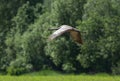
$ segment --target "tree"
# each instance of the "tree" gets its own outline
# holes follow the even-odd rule
[[[120,23],[119,16],[120,18],[118,7],[119,1],[117,0],[99,0],[101,1],[95,0],[88,0],[87,4],[85,6],[85,13],[83,17],[83,21],[81,26],[79,26],[82,31],[86,31],[85,40],[84,45],[83,45],[81,50],[81,54],[79,54],[78,58],[80,62],[84,67],[89,68],[90,71],[95,71],[106,72],[110,72],[111,70],[112,65],[116,64],[116,62],[117,61],[120,54],[119,51],[117,51],[119,48],[118,40],[120,36],[119,33],[120,28],[119,25],[119,21]],[[115,5],[116,3],[116,7]],[[116,55],[117,53],[117,57]],[[116,61],[114,60],[116,59]]]
[[[11,33],[12,31],[13,33],[13,29],[15,26],[16,25],[13,26],[13,20],[12,22],[13,17],[17,14],[18,8],[20,7],[28,1],[28,0],[19,0],[21,1],[15,0],[7,1],[1,0],[0,3],[0,57],[1,55],[0,60],[0,64],[1,68],[0,69],[4,69],[9,63],[5,65],[6,60],[4,60],[9,58],[6,58],[6,50],[5,50],[7,47],[7,45],[5,43],[6,39],[9,41],[13,41],[14,38],[9,39],[11,38],[9,38]],[[39,2],[43,3],[43,0],[33,0],[35,1],[29,0],[30,4],[31,5],[36,5],[37,2]],[[12,50],[11,46],[12,47],[11,45],[9,50],[8,48],[7,51],[9,51],[12,55],[11,48]],[[29,12],[28,10],[27,14]],[[10,36],[13,37],[13,36],[14,35]],[[16,4],[18,5],[13,5]],[[20,10],[19,11],[20,13]]]
[[[69,34],[64,34],[64,36],[55,40],[52,42],[48,42],[46,48],[45,47],[46,53],[46,55],[50,56],[50,58],[53,62],[55,65],[57,69],[62,70],[66,72],[71,72],[78,71],[79,68],[80,70],[80,64],[77,62],[76,57],[80,51],[79,46],[71,40],[71,38],[67,35]],[[58,27],[59,26],[65,24],[72,25],[70,26],[76,27],[76,23],[78,20],[82,20],[83,8],[84,3],[85,5],[85,0],[76,0],[78,1],[70,0],[65,1],[61,0],[56,0],[58,1],[54,1],[51,6],[51,12],[52,16],[51,21],[51,25],[54,26]]]
[[[5,51],[6,53],[5,60],[5,64],[4,62],[3,66],[5,65],[4,69],[8,71],[9,74],[17,74],[21,73],[20,74],[24,72],[28,71],[30,71],[28,70],[33,68],[30,66],[34,66],[28,61],[31,60],[27,55],[26,51],[29,50],[26,46],[29,46],[26,44],[30,44],[29,43],[34,41],[34,40],[29,41],[30,37],[31,39],[32,33],[28,34],[27,31],[28,30],[30,25],[32,25],[39,14],[41,14],[42,10],[42,8],[41,3],[37,3],[37,4],[33,6],[29,3],[31,2],[28,2],[26,3],[19,8],[17,14],[12,20],[12,26],[14,26],[10,29],[12,30],[7,34],[6,40],[5,42],[7,47]],[[18,61],[18,60],[22,62],[20,64]],[[30,55],[32,53],[31,51]],[[29,65],[30,67],[30,68],[28,67]],[[15,68],[15,73],[14,71]],[[22,57],[22,61],[21,59]],[[24,67],[23,65],[24,63]],[[23,69],[20,69],[21,68]]]
[[[1,0],[0,3],[0,57],[1,55],[0,60],[0,64],[1,68],[0,69],[2,69],[7,66],[4,65],[5,61],[6,57],[5,58],[6,54],[5,51],[6,47],[7,47],[5,43],[6,37],[11,28],[12,24],[11,18],[12,19],[15,14],[16,16],[17,10],[21,5],[23,2],[24,1],[15,1],[17,0],[7,1]],[[12,5],[14,4],[18,3],[17,4],[19,5]]]

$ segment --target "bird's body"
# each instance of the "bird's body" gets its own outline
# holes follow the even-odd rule
[[[82,41],[80,31],[70,26],[66,25],[64,25],[60,26],[58,29],[57,27],[57,31],[55,28],[50,30],[56,30],[51,36],[50,34],[49,40],[52,40],[61,35],[67,32],[69,32],[71,36],[73,39],[74,40],[80,44],[82,44]]]

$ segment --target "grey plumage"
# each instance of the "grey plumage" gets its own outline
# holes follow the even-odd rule
[[[56,29],[58,30],[55,29],[57,28],[51,28],[50,30],[56,30],[54,33],[53,31],[53,34],[50,35],[48,39],[51,40],[52,40],[61,35],[67,32],[69,32],[73,40],[74,40],[80,44],[82,44],[83,43],[81,37],[80,31],[70,26],[66,25],[63,25],[58,28]]]

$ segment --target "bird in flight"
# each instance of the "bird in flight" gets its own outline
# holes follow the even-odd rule
[[[51,34],[48,39],[48,40],[52,40],[62,35],[63,34],[68,32],[74,41],[80,44],[83,44],[83,41],[82,40],[80,31],[75,28],[72,27],[67,25],[63,25],[58,28],[51,28],[48,30],[57,30]]]

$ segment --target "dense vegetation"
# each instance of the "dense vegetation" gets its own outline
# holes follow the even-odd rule
[[[68,75],[69,74],[65,75],[61,74],[60,76],[60,74],[53,71],[49,71],[53,74],[49,74],[48,71],[46,71],[48,75],[45,74],[44,73],[46,72],[39,72],[41,73],[35,72],[37,73],[32,73],[24,75],[18,76],[10,76],[8,75],[4,76],[0,76],[0,81],[17,81],[15,80],[22,81],[120,81],[120,76],[113,76],[106,74],[95,74],[94,76],[90,75],[80,74],[82,75],[76,75],[78,76],[70,74]],[[42,76],[39,75],[42,73]],[[44,74],[44,77],[43,75]]]
[[[13,75],[17,75],[28,72],[36,71],[44,69],[51,69],[60,71],[68,73],[78,73],[85,72],[89,73],[104,72],[116,74],[120,74],[120,0],[12,0],[10,1],[0,0],[0,72],[1,72]],[[67,34],[51,42],[47,41],[48,36],[53,32],[49,31],[48,32],[48,28],[57,27],[64,24],[70,25],[77,28],[82,31],[87,33],[82,33],[82,37],[84,41],[83,45],[76,44]]]

